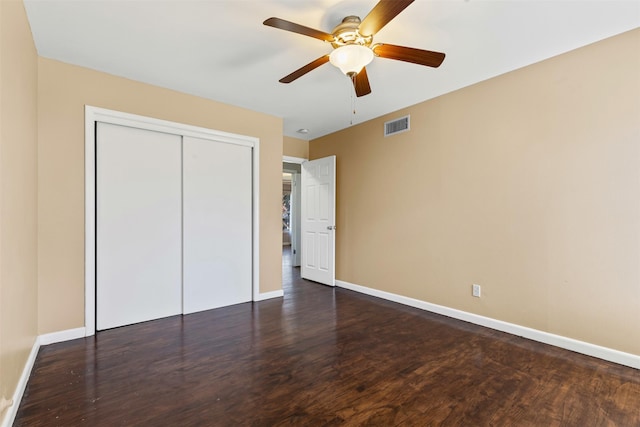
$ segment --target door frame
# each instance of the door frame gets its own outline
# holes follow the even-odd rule
[[[95,178],[96,164],[96,138],[95,123],[100,122],[132,127],[147,130],[207,139],[220,142],[246,146],[252,148],[252,293],[253,301],[260,301],[259,280],[259,169],[259,138],[241,135],[132,114],[85,105],[85,336],[94,335],[96,330],[96,196],[96,182]]]

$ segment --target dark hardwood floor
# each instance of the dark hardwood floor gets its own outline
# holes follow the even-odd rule
[[[14,426],[322,426],[326,425],[439,426],[640,426],[640,371],[342,289],[334,289],[299,279],[299,270],[284,264],[285,297],[170,318],[99,332],[97,336],[41,347]]]

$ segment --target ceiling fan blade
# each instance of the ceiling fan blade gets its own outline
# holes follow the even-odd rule
[[[334,42],[334,36],[328,33],[317,30],[275,17],[271,17],[263,22],[264,25],[300,34],[304,35],[325,41],[330,42]]]
[[[359,73],[352,78],[353,83],[354,87],[357,97],[359,97],[370,94],[371,90],[366,70],[364,67]]]
[[[325,55],[321,57],[302,67],[290,74],[286,76],[279,80],[279,82],[284,83],[290,83],[309,72],[322,65],[329,62],[329,55]]]
[[[358,29],[360,34],[364,36],[373,36],[381,29],[414,1],[415,0],[380,0],[379,2],[363,20]]]
[[[440,66],[445,57],[444,53],[430,51],[406,47],[387,44],[377,44],[371,48],[376,56],[385,58],[398,60],[436,68]]]

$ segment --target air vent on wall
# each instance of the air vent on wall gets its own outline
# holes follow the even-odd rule
[[[401,118],[395,120],[389,121],[384,123],[384,137],[399,133],[405,132],[410,130],[410,116],[408,115]]]

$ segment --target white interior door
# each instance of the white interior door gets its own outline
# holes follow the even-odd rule
[[[323,158],[302,163],[302,220],[301,225],[302,253],[301,274],[303,278],[335,287],[335,168],[336,156],[330,156]]]
[[[292,266],[297,267],[301,265],[301,178],[301,174],[295,171],[292,175],[291,208],[292,215],[291,218],[292,242]]]
[[[179,314],[181,310],[181,136],[97,122],[96,161],[96,325],[98,330],[106,329]]]
[[[252,152],[250,147],[194,138],[184,136],[183,141],[183,313],[190,313],[250,301],[252,297]]]

